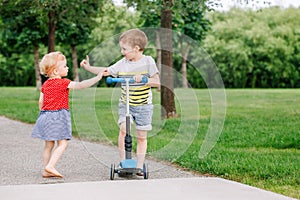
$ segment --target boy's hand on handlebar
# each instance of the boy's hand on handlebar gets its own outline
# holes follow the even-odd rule
[[[137,75],[133,76],[133,78],[136,83],[140,83],[142,80],[143,76],[141,75]]]

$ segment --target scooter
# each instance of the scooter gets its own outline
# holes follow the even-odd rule
[[[148,167],[149,166],[144,163],[143,165],[143,169],[137,168],[137,161],[133,159],[132,158],[132,138],[130,134],[130,123],[129,102],[129,83],[133,83],[135,82],[133,78],[116,78],[108,77],[106,80],[107,84],[118,83],[125,83],[126,87],[126,126],[125,147],[125,160],[122,160],[117,168],[116,169],[115,164],[111,164],[110,175],[110,179],[113,180],[116,172],[120,177],[133,176],[131,175],[143,174],[144,179],[148,179],[149,174]],[[145,75],[142,79],[143,84],[144,83],[148,83],[148,79]]]

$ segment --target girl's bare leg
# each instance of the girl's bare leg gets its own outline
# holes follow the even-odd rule
[[[45,141],[45,144],[43,154],[43,165],[44,167],[48,164],[51,157],[52,152],[55,142],[53,141]]]
[[[141,168],[142,170],[144,162],[147,149],[147,131],[141,130],[136,130],[137,144],[137,168]]]
[[[42,157],[43,155],[43,165],[45,169],[45,165],[46,167],[47,165],[48,164],[51,157],[53,148],[55,144],[55,142],[53,141],[45,141],[45,144],[43,153]],[[51,177],[49,173],[48,175],[48,173],[44,171],[43,173],[43,177]]]
[[[55,150],[54,150],[50,159],[48,163],[45,167],[45,171],[49,173],[59,175],[62,177],[62,176],[55,168],[56,165],[58,161],[61,157],[63,153],[67,147],[68,143],[68,140],[60,140],[58,141],[57,142],[57,146]]]

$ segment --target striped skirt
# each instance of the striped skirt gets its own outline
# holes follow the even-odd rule
[[[51,111],[40,111],[40,113],[37,120],[32,132],[32,137],[41,139],[47,141],[52,141],[63,140],[65,139],[70,140],[72,137],[72,127],[71,122],[70,111],[65,109],[61,109],[63,110]]]

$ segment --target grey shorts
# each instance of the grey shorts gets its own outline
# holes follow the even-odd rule
[[[139,130],[144,130],[148,131],[152,129],[152,121],[153,109],[153,105],[151,104],[146,104],[148,105],[134,106],[129,106],[129,112],[131,116],[131,123],[135,122],[136,124],[136,129]],[[124,122],[126,121],[126,104],[122,103],[119,103],[119,118],[118,123],[119,125]]]

